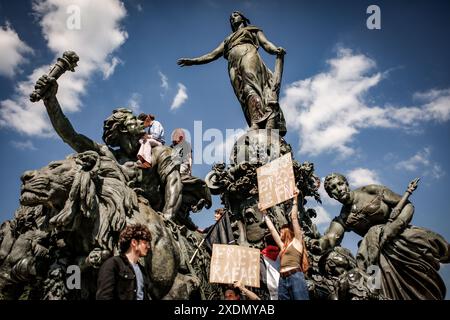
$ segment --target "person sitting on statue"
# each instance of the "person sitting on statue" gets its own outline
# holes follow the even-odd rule
[[[120,256],[115,256],[110,258],[103,263],[99,271],[97,285],[96,300],[151,300],[149,287],[150,283],[148,275],[145,268],[139,263],[139,259],[146,256],[150,250],[151,234],[149,230],[146,226],[139,224],[129,225],[121,232],[119,239]]]
[[[138,115],[138,119],[144,122],[144,128],[148,128],[147,129],[148,138],[156,140],[157,143],[158,141],[158,145],[163,145],[165,144],[164,133],[164,128],[160,122],[156,120],[154,119],[156,119],[155,115],[151,114],[148,114],[142,113]]]
[[[278,95],[281,79],[280,72],[273,73],[267,68],[258,52],[260,46],[270,54],[282,57],[287,52],[281,47],[277,47],[267,39],[262,30],[257,27],[249,25],[250,21],[241,13],[235,10],[230,17],[230,21],[232,32],[218,47],[208,54],[195,58],[182,58],[177,61],[178,65],[183,66],[199,65],[211,62],[222,56],[228,60],[228,71],[230,80],[237,98],[241,104],[247,123],[251,130],[258,129],[278,129],[281,136],[286,135],[286,126],[284,116],[278,102]]]
[[[173,132],[171,138],[172,138],[172,142],[171,146],[174,150],[174,156],[180,163],[180,173],[182,176],[185,175],[192,176],[192,154],[191,147],[188,141],[186,141],[186,134],[182,128],[176,128]]]
[[[139,160],[138,161],[138,166],[141,168],[150,168],[152,164],[151,163],[151,155],[152,147],[160,146],[165,143],[164,138],[164,129],[160,122],[156,120],[154,115],[141,113],[138,117],[139,120],[143,121],[144,125],[144,128],[148,128],[147,133],[138,141],[141,145],[137,156]]]
[[[278,300],[309,300],[309,295],[304,273],[306,273],[308,266],[308,261],[305,243],[303,237],[303,235],[298,218],[298,190],[296,190],[293,200],[293,204],[291,212],[291,224],[283,225],[280,230],[281,236],[277,231],[271,220],[267,214],[266,210],[262,211],[264,220],[274,240],[280,249],[280,273],[278,291]]]
[[[414,211],[413,205],[408,201],[404,202],[401,196],[384,186],[371,184],[351,191],[347,180],[342,174],[334,173],[326,176],[324,186],[329,196],[343,204],[340,214],[331,223],[326,233],[319,239],[311,240],[311,249],[318,253],[323,253],[341,243],[346,231],[353,231],[363,237],[358,249],[356,259],[358,267],[365,272],[372,267],[379,268],[381,279],[381,295],[389,299],[443,299],[446,291],[444,283],[438,273],[440,263],[450,263],[450,251],[448,242],[440,235],[426,229],[410,225]],[[397,206],[401,200],[405,205],[401,208]]]

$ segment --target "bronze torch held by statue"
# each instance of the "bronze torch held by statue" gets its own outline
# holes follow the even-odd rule
[[[74,72],[80,57],[73,51],[65,51],[62,57],[58,58],[56,63],[51,69],[48,75],[50,77],[57,79],[68,70]],[[35,102],[39,101],[44,93],[42,89],[35,89],[30,95],[30,101]]]

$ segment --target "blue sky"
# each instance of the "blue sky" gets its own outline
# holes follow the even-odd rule
[[[53,132],[41,103],[30,105],[26,100],[32,84],[64,50],[74,49],[81,57],[76,73],[67,73],[62,77],[58,96],[65,111],[77,131],[101,142],[103,120],[118,106],[133,107],[136,111],[154,113],[165,128],[167,137],[177,127],[187,128],[196,142],[202,141],[203,149],[193,149],[198,158],[206,150],[217,149],[218,155],[226,153],[218,149],[223,146],[216,132],[247,127],[242,112],[229,83],[226,60],[222,58],[207,65],[181,68],[176,65],[177,58],[197,56],[211,51],[230,33],[229,14],[235,10],[242,11],[254,24],[262,29],[269,40],[287,50],[280,100],[288,123],[287,141],[294,147],[296,160],[313,162],[320,178],[334,171],[346,174],[354,187],[374,182],[381,183],[402,194],[411,178],[422,177],[420,187],[411,197],[416,209],[413,224],[431,229],[450,239],[450,198],[448,194],[450,179],[450,154],[448,146],[450,134],[450,44],[448,40],[450,3],[443,1],[215,1],[126,1],[122,3],[116,0],[88,1],[49,0],[38,2],[0,0],[0,139],[2,147],[0,162],[1,192],[0,221],[10,219],[18,205],[21,173],[26,170],[39,168],[72,152]],[[339,206],[324,194],[324,205],[320,207],[312,200],[307,204],[319,211],[319,227],[323,232],[330,219],[339,213]],[[381,10],[381,31],[366,28],[367,6],[377,4]],[[203,228],[213,223],[213,209],[221,205],[215,196],[212,210],[193,215],[193,219]],[[194,164],[193,174],[203,178],[211,168],[211,163]],[[215,135],[215,142],[194,133],[194,121],[201,121],[203,133]],[[358,236],[347,233],[343,245],[355,251]],[[441,273],[448,286],[450,282],[450,266],[443,266]],[[273,70],[274,57],[259,50],[266,63]],[[80,14],[80,29],[71,18],[78,9]]]

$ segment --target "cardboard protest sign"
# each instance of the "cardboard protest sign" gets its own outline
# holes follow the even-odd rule
[[[211,261],[209,283],[218,283],[231,284],[235,281],[240,280],[243,285],[260,288],[260,251],[257,249],[234,245],[214,244]]]
[[[291,154],[289,153],[261,167],[257,168],[257,174],[259,197],[259,203],[262,210],[272,207],[289,199],[293,198],[295,189],[295,179],[294,174]]]

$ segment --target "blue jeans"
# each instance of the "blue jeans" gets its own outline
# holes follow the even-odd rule
[[[278,291],[278,300],[309,300],[309,295],[306,283],[303,272],[298,271],[293,274],[289,275],[288,277],[284,278],[280,276],[279,280]]]

